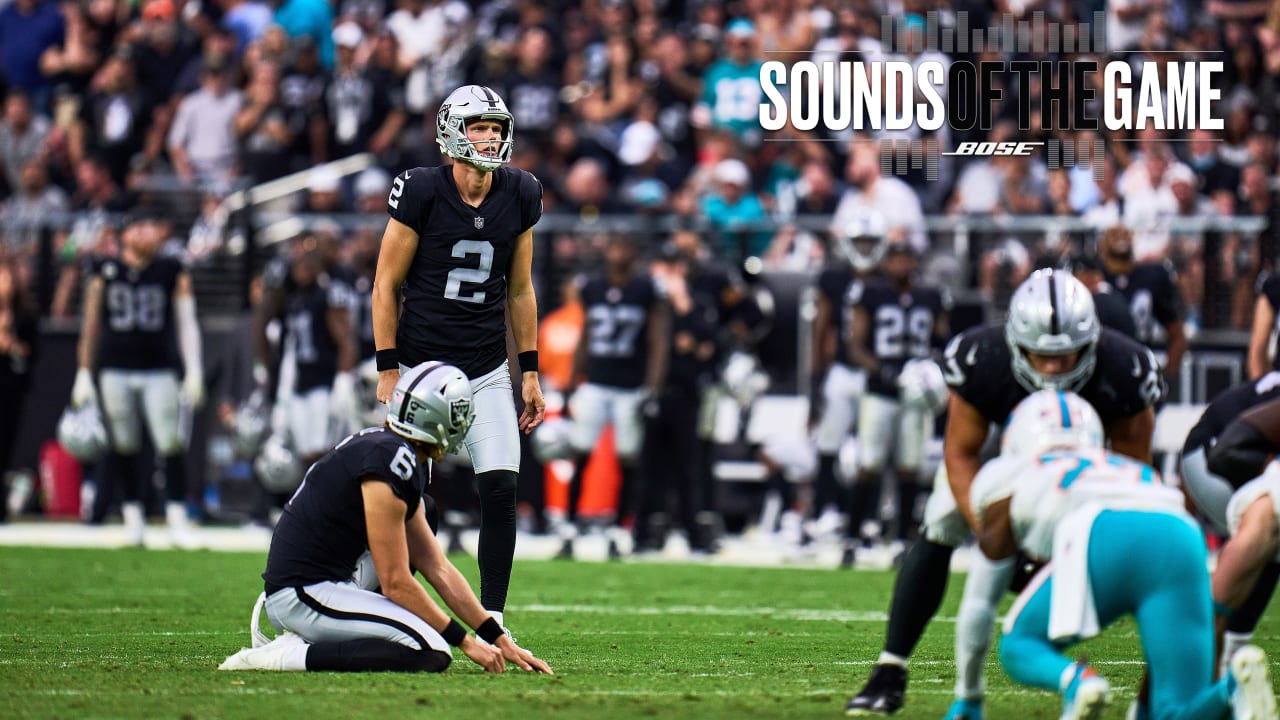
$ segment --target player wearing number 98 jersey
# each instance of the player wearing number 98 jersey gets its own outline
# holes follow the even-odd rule
[[[175,544],[183,548],[194,545],[185,521],[185,441],[180,422],[180,398],[195,408],[203,401],[203,376],[200,339],[190,276],[179,259],[158,255],[162,239],[159,224],[148,214],[132,217],[123,230],[121,256],[101,260],[93,268],[85,293],[82,331],[78,350],[79,368],[72,394],[72,405],[99,404],[92,374],[95,368],[100,371],[101,408],[110,431],[111,447],[102,467],[101,492],[108,501],[117,482],[124,498],[122,508],[128,544],[141,546],[146,525],[141,496],[143,478],[151,476],[136,463],[141,446],[141,425],[144,420],[157,455],[163,459],[167,490],[166,515]],[[184,379],[179,387],[179,367]]]
[[[471,379],[477,417],[465,440],[478,481],[482,513],[479,558],[483,607],[499,616],[505,605],[515,543],[515,498],[520,456],[519,430],[530,431],[541,421],[544,410],[536,358],[537,310],[531,275],[533,246],[532,229],[542,213],[542,188],[535,176],[521,170],[505,167],[511,156],[515,122],[502,99],[487,87],[465,86],[448,95],[437,115],[437,141],[452,165],[413,168],[395,176],[388,200],[389,221],[382,237],[372,294],[372,312],[379,379],[376,398],[386,403],[402,370],[426,361],[444,361],[459,368]],[[525,412],[517,421],[507,363],[505,313],[509,313],[520,364]],[[403,310],[396,300],[403,292]]]

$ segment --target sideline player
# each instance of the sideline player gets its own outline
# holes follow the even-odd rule
[[[157,454],[162,460],[166,483],[166,519],[174,545],[187,550],[197,546],[186,517],[185,439],[180,421],[180,400],[197,409],[203,402],[204,392],[201,339],[190,275],[179,259],[159,253],[163,238],[156,219],[145,210],[130,219],[123,232],[121,256],[97,261],[86,289],[78,357],[79,366],[72,392],[73,407],[99,402],[92,376],[95,368],[100,371],[101,405],[110,436],[110,448],[102,467],[103,494],[119,485],[123,498],[121,508],[128,545],[143,546],[145,530],[145,511],[142,503],[144,478],[151,476],[137,465],[143,419]],[[180,385],[178,367],[183,368]]]
[[[432,361],[406,371],[393,390],[384,427],[368,428],[348,437],[310,467],[275,528],[264,574],[266,615],[279,634],[270,642],[237,652],[219,666],[220,670],[442,672],[451,664],[453,645],[489,672],[503,672],[508,661],[526,670],[551,673],[546,664],[515,644],[481,606],[464,577],[448,560],[430,528],[435,505],[424,493],[427,481],[424,462],[439,459],[462,443],[475,417],[470,382],[457,368]],[[413,576],[417,567],[446,604],[487,642],[481,644],[439,606]],[[365,589],[353,580],[367,545],[382,593]]]
[[[952,339],[944,354],[943,372],[952,390],[944,436],[944,459],[925,509],[924,533],[908,550],[896,582],[885,646],[863,689],[846,704],[849,715],[892,714],[903,706],[909,657],[944,597],[952,553],[974,526],[968,491],[981,464],[981,453],[993,423],[1002,427],[1016,404],[1036,389],[1074,390],[1096,407],[1114,451],[1150,463],[1155,404],[1163,393],[1160,370],[1150,350],[1116,332],[1100,327],[1089,290],[1066,271],[1046,269],[1034,272],[1015,290],[1005,324],[971,329]],[[996,564],[975,556],[957,624],[957,702],[951,714],[956,717],[980,717],[983,688],[982,668],[989,646],[997,602],[1009,586],[1014,568],[1011,559]]]
[[[972,505],[980,523],[977,534],[981,551],[992,559],[1010,558],[1020,549],[1035,559],[1051,560],[1024,590],[1006,618],[1000,661],[1011,678],[1022,684],[1063,693],[1063,718],[1099,718],[1110,698],[1110,685],[1092,666],[1061,654],[1067,645],[1095,636],[1126,613],[1135,615],[1150,678],[1149,717],[1165,719],[1220,720],[1230,709],[1236,718],[1275,718],[1275,702],[1263,650],[1249,645],[1237,652],[1224,679],[1213,682],[1213,606],[1210,597],[1204,536],[1196,520],[1186,512],[1182,492],[1165,484],[1150,466],[1105,450],[1102,423],[1092,406],[1073,393],[1042,391],[1026,398],[1013,412],[1002,442],[1002,455],[983,466],[972,486]]]
[[[899,377],[908,360],[927,358],[949,338],[950,297],[943,288],[916,285],[915,277],[923,251],[905,236],[887,241],[881,265],[883,282],[869,281],[860,294],[850,293],[852,317],[848,353],[856,365],[866,372],[867,382],[858,413],[858,471],[851,490],[842,567],[853,567],[863,522],[878,516],[876,500],[885,466],[892,456],[898,495],[898,540],[906,541],[912,530],[920,472],[926,458],[926,448],[934,430],[934,414],[926,408],[907,406],[899,398]]]
[[[514,120],[502,98],[488,88],[469,84],[453,91],[442,104],[436,118],[437,143],[452,165],[413,168],[394,177],[388,201],[389,218],[381,243],[373,290],[373,319],[378,372],[377,400],[387,402],[403,370],[432,359],[456,365],[472,380],[477,420],[465,440],[477,479],[482,514],[478,554],[482,604],[502,625],[516,541],[516,489],[521,457],[519,431],[530,432],[543,420],[545,407],[539,382],[537,356],[537,305],[531,274],[533,247],[532,228],[542,214],[542,187],[534,175],[505,166],[513,154]],[[503,313],[509,313],[522,381],[523,413],[517,421],[507,360],[507,324]]]

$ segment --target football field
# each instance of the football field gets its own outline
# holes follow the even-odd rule
[[[486,675],[460,653],[444,675],[231,673],[214,669],[225,657],[248,643],[248,615],[260,587],[263,553],[64,549],[0,547],[0,623],[0,715],[12,718],[407,718],[724,718],[841,718],[845,700],[860,686],[880,646],[893,578],[891,572],[729,567],[697,564],[517,561],[507,619],[519,641],[549,662],[557,676]],[[914,659],[907,706],[900,718],[940,718],[951,700],[953,620],[964,576],[953,574],[947,600]],[[1126,620],[1087,646],[1090,659],[1111,679],[1117,697],[1107,717],[1122,718],[1140,676],[1139,647],[1132,622]],[[1056,717],[1060,707],[1054,695],[1014,687],[992,662],[987,717]],[[1274,657],[1280,656],[1271,616],[1259,628],[1260,643]],[[474,559],[460,555],[454,560],[475,584],[477,575]]]

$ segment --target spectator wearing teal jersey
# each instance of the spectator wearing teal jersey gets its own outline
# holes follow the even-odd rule
[[[713,191],[701,199],[701,211],[719,237],[721,246],[720,257],[736,263],[748,256],[762,256],[772,237],[765,226],[768,216],[758,197],[751,189],[751,178],[749,169],[741,160],[731,158],[719,161],[713,173]]]
[[[274,19],[275,23],[283,27],[290,38],[309,36],[314,40],[319,48],[321,61],[326,69],[332,70],[335,63],[335,48],[332,36],[332,31],[334,24],[334,8],[327,0],[284,0],[275,12]]]
[[[693,112],[694,123],[701,127],[728,129],[742,142],[749,146],[759,145],[762,134],[759,119],[759,107],[763,100],[760,78],[761,61],[757,57],[755,47],[756,34],[754,25],[748,20],[739,18],[729,23],[725,33],[727,57],[716,61],[708,68],[703,77],[703,95]]]

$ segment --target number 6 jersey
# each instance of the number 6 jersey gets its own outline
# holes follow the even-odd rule
[[[473,379],[494,370],[506,357],[504,308],[507,294],[507,276],[517,237],[536,223],[542,214],[542,186],[531,173],[503,166],[492,172],[492,188],[478,208],[464,204],[454,182],[451,166],[414,168],[395,177],[388,200],[389,215],[418,233],[419,243],[403,287],[404,304],[396,338],[402,364],[412,366],[431,359],[453,364]]]
[[[116,258],[101,259],[90,266],[91,273],[103,279],[101,335],[97,366],[105,368],[137,370],[176,369],[180,367],[177,340],[174,326],[172,300],[178,278],[185,270],[181,261],[173,257],[157,256],[144,268],[133,268]]]

